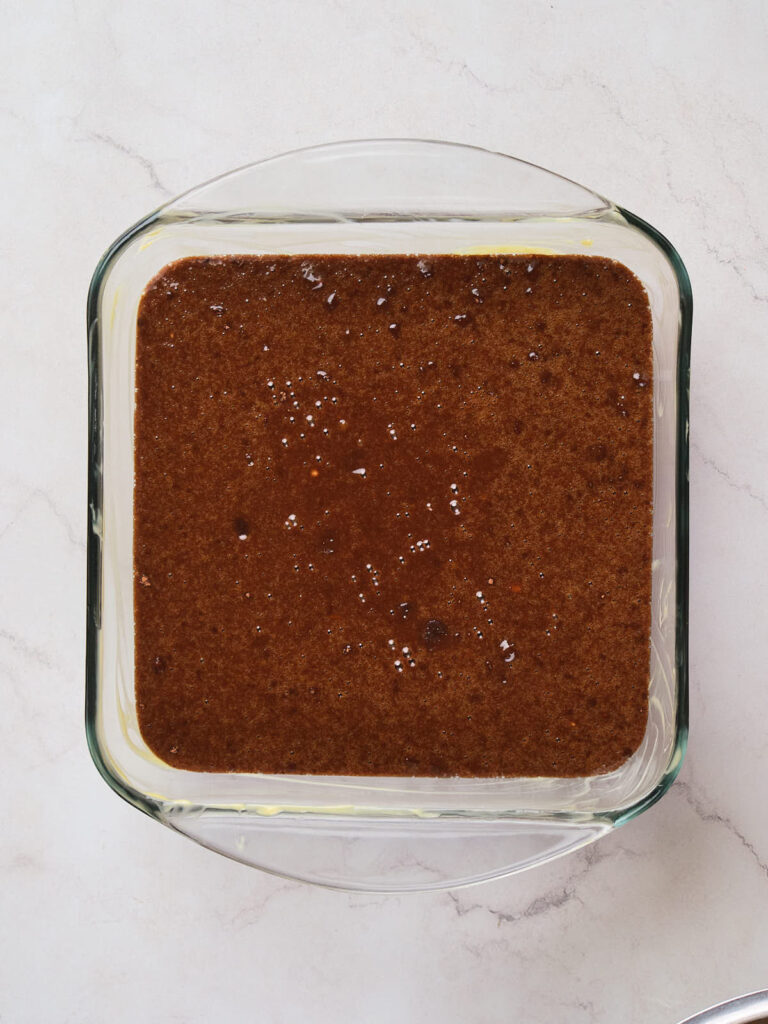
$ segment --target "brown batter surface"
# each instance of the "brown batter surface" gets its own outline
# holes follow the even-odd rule
[[[165,268],[146,289],[138,314],[135,438],[135,639],[137,699],[142,736],[160,758],[180,768],[209,771],[410,776],[580,776],[612,771],[636,749],[646,728],[649,669],[652,497],[652,328],[647,298],[639,281],[621,264],[591,257],[339,256],[290,257],[187,258]]]

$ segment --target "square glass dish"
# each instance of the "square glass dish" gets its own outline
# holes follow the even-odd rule
[[[140,221],[113,244],[96,267],[87,303],[90,384],[86,722],[89,745],[97,767],[113,789],[141,810],[214,850],[274,873],[341,888],[382,891],[426,890],[471,883],[520,870],[578,848],[639,814],[665,793],[680,767],[687,735],[688,404],[691,298],[688,276],[675,250],[654,228],[587,189],[531,164],[476,148],[436,142],[379,140],[335,144],[291,153],[237,170],[191,191]],[[653,530],[652,609],[648,723],[641,746],[618,770],[583,778],[368,778],[190,772],[163,763],[146,745],[139,731],[134,684],[133,520],[136,317],[144,287],[168,263],[189,256],[249,254],[367,254],[540,253],[594,255],[622,262],[640,279],[648,294],[653,324]]]

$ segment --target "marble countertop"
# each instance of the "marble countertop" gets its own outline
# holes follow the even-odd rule
[[[0,251],[4,339],[0,351],[0,649],[2,769],[0,1019],[14,1022],[259,1021],[575,1024],[670,1024],[724,997],[768,985],[768,628],[768,330],[768,105],[768,7],[759,0],[697,4],[429,0],[181,3],[32,0],[9,5],[0,42],[3,206]],[[446,138],[510,152],[583,182],[658,226],[677,246],[690,271],[695,298],[691,439],[691,744],[680,778],[661,802],[635,821],[580,853],[516,877],[467,890],[409,897],[348,896],[281,881],[213,855],[138,814],[106,788],[89,759],[83,729],[86,437],[85,295],[96,260],[115,235],[165,199],[233,166],[303,145],[371,135]]]

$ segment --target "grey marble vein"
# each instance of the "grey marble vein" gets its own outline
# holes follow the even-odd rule
[[[582,902],[577,890],[580,883],[596,865],[612,855],[602,847],[594,843],[572,856],[573,868],[566,882],[531,900],[519,911],[510,911],[492,906],[478,901],[469,901],[459,893],[453,892],[446,893],[458,918],[462,918],[476,912],[482,912],[494,918],[499,926],[538,917],[560,909],[573,901],[578,903]]]
[[[702,463],[714,471],[731,489],[744,494],[761,506],[764,510],[768,511],[768,500],[754,490],[750,484],[746,482],[740,482],[733,479],[728,471],[724,469],[719,465],[710,457],[705,454],[697,442],[691,442],[691,448],[699,457]]]
[[[151,185],[165,196],[171,196],[172,192],[160,180],[153,162],[135,150],[122,143],[106,132],[90,132],[87,137],[92,140],[106,145],[124,155],[141,166],[148,175]]]
[[[36,501],[45,505],[62,527],[70,544],[81,551],[85,551],[85,542],[74,528],[49,491],[39,487],[35,487],[28,492],[27,496],[16,509],[0,531],[0,542],[19,522],[21,518]]]
[[[688,781],[677,780],[675,790],[682,795],[686,802],[700,819],[705,822],[719,824],[734,836],[748,852],[763,874],[768,877],[768,865],[754,845],[736,825],[730,817],[708,806],[704,798],[696,794]]]
[[[735,256],[726,257],[721,253],[720,248],[710,242],[705,242],[706,250],[719,264],[728,268],[733,272],[739,281],[749,292],[755,302],[763,304],[768,303],[768,295],[759,291],[747,275],[746,267],[752,262],[743,258],[739,259]]]
[[[0,628],[0,641],[8,646],[22,658],[31,663],[50,669],[54,667],[52,660],[45,649],[28,641],[20,635],[8,629]]]

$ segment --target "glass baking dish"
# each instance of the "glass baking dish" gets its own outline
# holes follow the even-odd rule
[[[428,890],[467,884],[517,871],[582,847],[639,814],[663,795],[680,768],[687,736],[688,403],[691,296],[687,273],[676,251],[653,227],[585,188],[525,161],[471,147],[427,141],[377,140],[335,144],[294,152],[231,172],[174,200],[135,225],[113,244],[96,267],[87,301],[90,386],[86,727],[92,757],[108,784],[136,807],[210,848],[273,873],[340,888],[374,891]],[[184,256],[238,254],[400,253],[579,253],[611,258],[627,265],[645,286],[653,315],[654,493],[651,656],[648,724],[641,747],[617,771],[587,778],[363,778],[189,772],[166,765],[149,750],[139,733],[134,692],[132,515],[134,385],[137,306],[145,286],[162,267]]]

